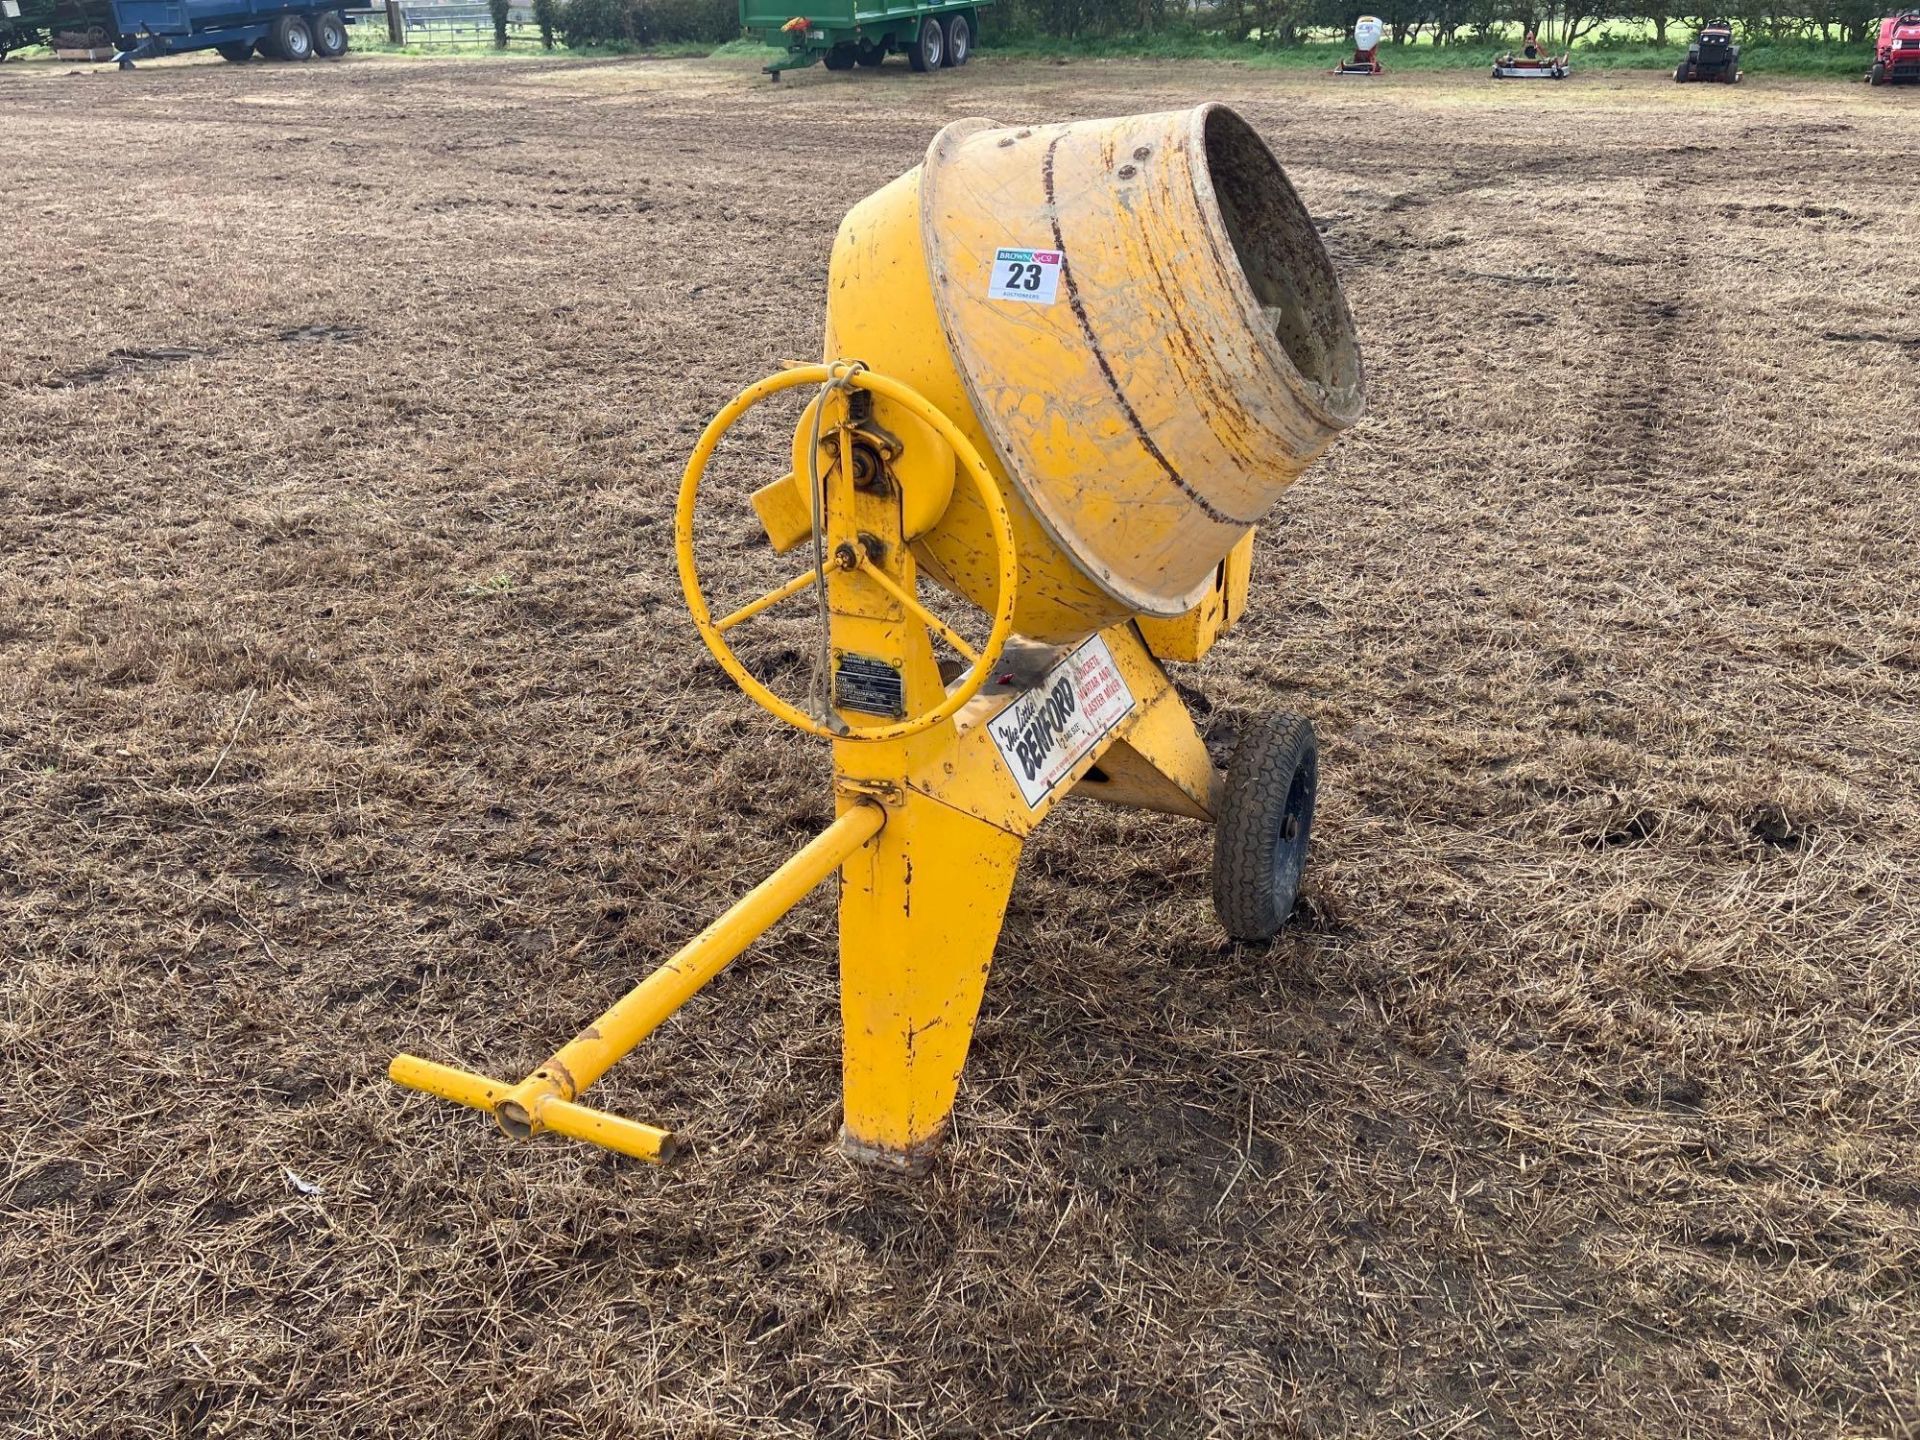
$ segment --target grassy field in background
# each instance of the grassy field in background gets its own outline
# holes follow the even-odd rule
[[[1138,59],[1222,62],[1276,70],[1330,69],[1352,52],[1347,41],[1318,40],[1288,47],[1230,38],[1218,32],[1187,31],[1066,39],[1045,36],[997,34],[993,12],[989,11],[980,56],[1026,59]],[[717,45],[705,42],[671,42],[643,47],[609,46],[543,49],[529,31],[517,31],[511,46],[501,50],[486,40],[397,46],[387,40],[383,23],[375,16],[353,25],[352,46],[356,52],[416,58],[487,57],[518,59],[551,57],[600,58],[636,55],[663,58],[770,58],[779,52],[755,39],[743,38]],[[1776,74],[1858,80],[1871,62],[1871,46],[1807,41],[1743,41],[1741,67],[1749,75]],[[1669,44],[1655,44],[1649,27],[1611,26],[1573,46],[1575,70],[1673,70],[1693,32],[1677,21],[1669,27]],[[1382,45],[1380,57],[1389,70],[1471,71],[1485,69],[1494,55],[1520,43],[1519,31],[1482,41],[1469,39],[1442,47],[1425,40],[1402,46]],[[17,59],[57,64],[50,51],[28,51]]]
[[[1286,47],[1195,32],[1160,35],[1083,36],[1070,41],[1043,35],[997,36],[988,31],[978,54],[1020,60],[1209,60],[1268,69],[1330,69],[1352,54],[1352,45],[1321,39]],[[542,50],[539,43],[517,38],[511,49],[497,50],[489,43],[396,46],[365,24],[353,39],[355,51],[398,56],[504,56],[659,56],[663,58],[779,58],[782,50],[743,38],[715,46],[703,42]],[[1869,46],[1782,40],[1741,44],[1740,67],[1750,75],[1808,75],[1857,81],[1873,58]],[[1673,69],[1693,34],[1675,24],[1664,47],[1645,36],[1608,34],[1574,44],[1574,68],[1581,69]],[[1380,59],[1388,69],[1484,70],[1495,55],[1519,44],[1519,35],[1439,46],[1425,42],[1380,48]]]
[[[1272,69],[1330,69],[1351,53],[1351,43],[1321,40],[1283,47],[1196,31],[1068,39],[1041,36],[996,34],[990,17],[979,51],[981,56],[1032,59],[1140,59],[1225,62]],[[1870,46],[1800,41],[1742,42],[1742,69],[1747,72],[1859,79],[1871,61]],[[1672,71],[1692,37],[1692,30],[1675,22],[1666,45],[1655,44],[1651,32],[1614,26],[1573,46],[1576,69]],[[1382,61],[1391,70],[1481,70],[1502,50],[1519,45],[1518,30],[1483,41],[1468,40],[1441,47],[1426,41],[1380,48]],[[755,40],[741,39],[719,47],[668,47],[646,53],[708,53],[720,56],[754,56],[775,53]]]
[[[1001,36],[988,29],[978,54],[1023,60],[1209,60],[1268,69],[1330,69],[1352,54],[1352,44],[1321,39],[1285,47],[1196,31],[1158,35],[1085,36],[1071,40],[1043,35]],[[506,51],[487,43],[395,46],[366,24],[353,37],[353,48],[369,53],[408,56],[659,56],[663,58],[777,58],[782,50],[743,38],[715,46],[693,40],[648,46],[595,46],[572,51],[558,45],[550,52],[521,37]],[[1873,59],[1870,46],[1786,40],[1741,43],[1741,70],[1762,75],[1825,75],[1855,82]],[[1693,32],[1675,24],[1664,47],[1650,37],[1613,31],[1573,45],[1574,66],[1583,69],[1672,69],[1680,59]],[[1388,69],[1481,70],[1502,50],[1518,47],[1522,36],[1514,35],[1438,46],[1424,40],[1403,46],[1380,46],[1380,59]]]
[[[1229,39],[1219,34],[1187,33],[1063,40],[1046,37],[994,37],[989,31],[981,53],[1039,58],[1138,58],[1221,61],[1275,69],[1330,69],[1352,53],[1351,43],[1320,41],[1285,47]],[[1742,67],[1745,72],[1859,78],[1870,64],[1870,47],[1812,42],[1742,43]],[[1573,48],[1575,69],[1625,70],[1630,69],[1673,70],[1693,33],[1677,24],[1670,28],[1668,45],[1656,45],[1650,36],[1608,31],[1592,42],[1582,41]],[[1402,46],[1382,45],[1379,56],[1388,69],[1453,70],[1486,68],[1495,54],[1519,44],[1518,33],[1481,42],[1470,40],[1444,46],[1423,42]]]

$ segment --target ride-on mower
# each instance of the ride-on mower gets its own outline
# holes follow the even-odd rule
[[[1356,21],[1353,32],[1354,53],[1351,59],[1342,62],[1329,73],[1340,76],[1372,76],[1384,73],[1385,67],[1377,58],[1377,49],[1384,35],[1384,24],[1378,17],[1363,15]]]
[[[1507,52],[1493,61],[1492,79],[1564,79],[1570,74],[1570,52],[1558,57],[1542,52],[1536,35],[1528,33],[1521,54]]]
[[[1726,20],[1708,20],[1690,46],[1687,55],[1676,67],[1674,78],[1678,84],[1692,81],[1736,83],[1742,78],[1739,66],[1740,49],[1733,41],[1732,27]]]
[[[1920,10],[1910,10],[1885,18],[1881,23],[1873,62],[1866,78],[1871,85],[1910,83],[1920,83]]]

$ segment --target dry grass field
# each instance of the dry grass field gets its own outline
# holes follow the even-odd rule
[[[1887,1436],[1920,1434],[1920,515],[1912,419],[1920,410],[1920,194],[1884,182],[1920,142],[1914,96],[1756,77],[1735,91],[1625,74],[1539,88],[1422,74],[1362,87],[1197,65],[1018,65],[985,58],[959,74],[809,72],[773,88],[747,62],[150,64],[131,74],[6,67],[0,392],[0,1432],[9,1437],[1246,1436]],[[1324,736],[1316,853],[1296,925],[1268,950],[1226,944],[1208,907],[1209,834],[1191,824],[1070,805],[1037,836],[1017,889],[948,1149],[922,1185],[875,1180],[839,1159],[832,914],[818,895],[594,1092],[609,1109],[679,1127],[691,1151],[663,1172],[562,1142],[517,1148],[480,1116],[392,1089],[382,1067],[400,1048],[518,1075],[829,817],[823,752],[754,711],[707,659],[680,607],[669,538],[672,486],[698,427],[742,383],[816,345],[836,220],[959,115],[1029,121],[1231,101],[1268,136],[1323,227],[1367,347],[1372,411],[1262,531],[1250,620],[1183,680],[1218,745],[1265,706],[1308,712]],[[757,563],[744,524],[721,534],[719,568]]]

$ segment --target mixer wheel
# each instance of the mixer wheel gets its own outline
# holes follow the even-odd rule
[[[1286,712],[1275,712],[1256,721],[1239,742],[1229,766],[1217,821],[1213,874],[1215,909],[1224,927],[1236,940],[1267,942],[1282,928],[1297,899],[1307,854],[1317,787],[1317,741],[1309,720]]]

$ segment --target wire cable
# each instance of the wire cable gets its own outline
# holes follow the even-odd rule
[[[821,386],[813,408],[808,455],[809,495],[816,582],[816,645],[808,699],[817,720],[842,734],[850,729],[832,706],[831,608],[826,585],[824,484],[819,465],[818,453],[821,441],[821,423],[829,397],[836,391],[851,393],[853,377],[868,367],[862,361],[829,363],[830,378]]]

